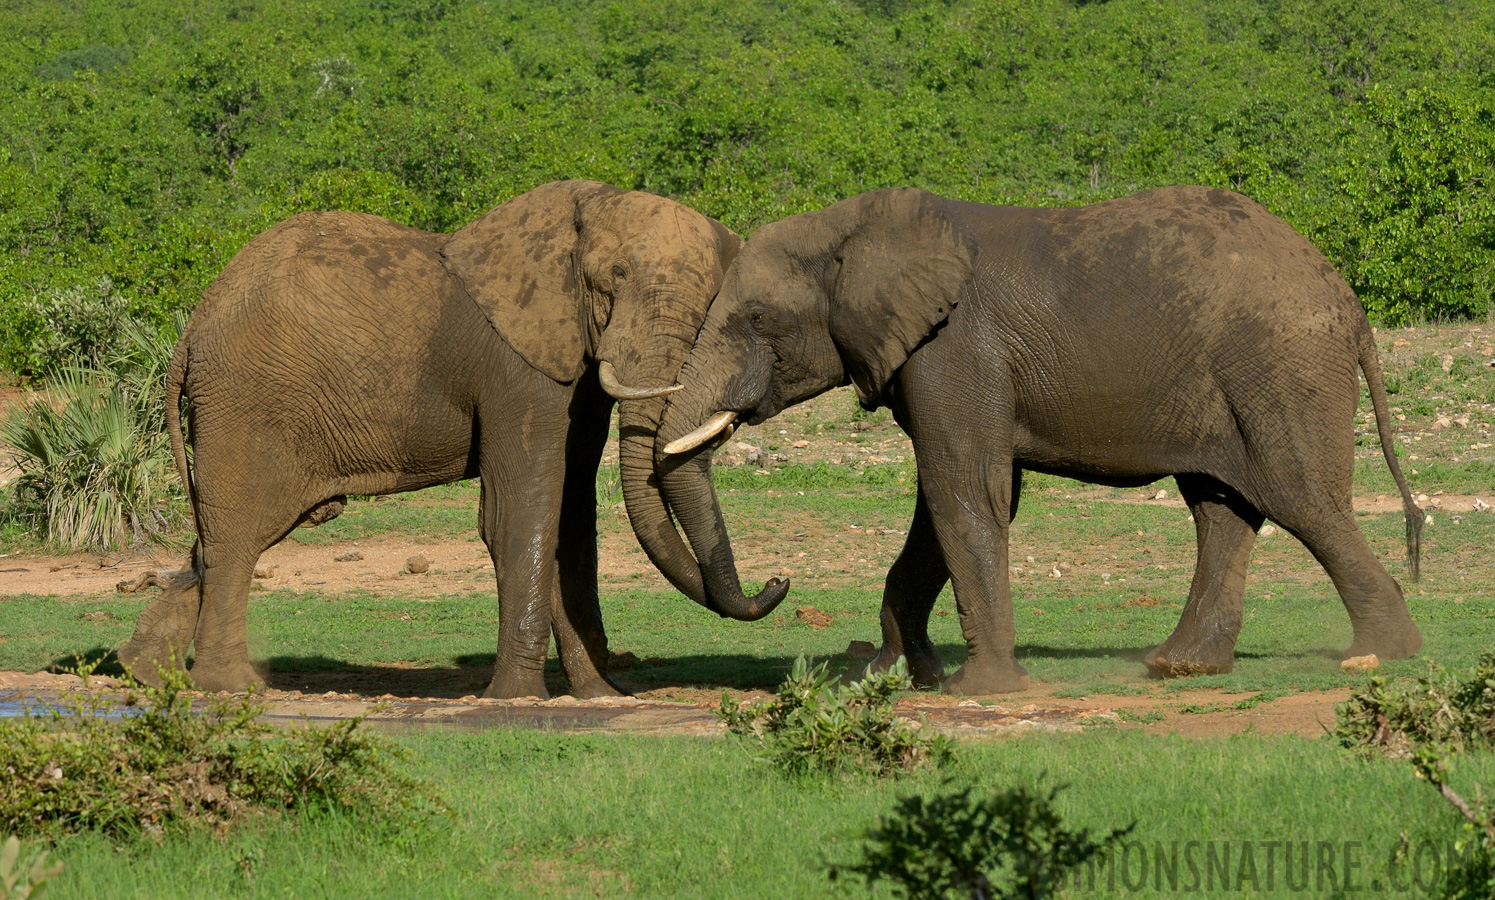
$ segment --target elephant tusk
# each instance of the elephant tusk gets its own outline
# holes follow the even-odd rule
[[[671,455],[691,451],[710,441],[720,433],[732,426],[737,414],[733,411],[722,411],[715,415],[700,427],[686,435],[667,444],[664,448],[664,454]]]
[[[598,372],[600,384],[606,392],[615,399],[624,400],[650,399],[672,393],[681,389],[683,385],[677,384],[655,388],[636,388],[623,385],[618,381],[616,370],[610,362],[602,361]]]

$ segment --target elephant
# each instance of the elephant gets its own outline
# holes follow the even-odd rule
[[[652,470],[654,437],[667,393],[741,239],[714,220],[666,198],[581,180],[549,183],[514,198],[454,234],[425,233],[370,214],[310,211],[290,218],[251,240],[212,283],[184,329],[167,373],[167,409],[177,412],[185,398],[193,455],[189,466],[179,415],[167,415],[171,443],[198,534],[186,568],[144,612],[118,658],[140,680],[159,679],[159,668],[196,647],[190,677],[201,690],[242,691],[261,681],[248,659],[247,596],[257,558],[296,527],[323,523],[341,513],[348,494],[379,495],[480,478],[480,531],[495,567],[500,609],[497,664],[487,697],[548,696],[542,675],[552,629],[573,695],[615,696],[597,593],[595,478],[616,397],[620,400],[620,479],[631,524],[645,551],[679,590],[723,615],[754,619],[773,608],[787,587],[731,602],[707,596],[696,564],[672,523]]]
[[[1369,387],[1383,453],[1403,498],[1411,578],[1417,575],[1421,519],[1396,460],[1380,364],[1367,316],[1352,290],[1311,242],[1252,200],[1231,191],[1186,186],[1161,188],[1078,208],[1021,208],[956,201],[908,188],[873,191],[762,227],[733,261],[683,369],[656,436],[656,467],[670,508],[686,533],[709,590],[730,597],[737,580],[731,547],[709,479],[710,452],[739,419],[753,425],[848,380],[865,409],[886,405],[912,441],[918,466],[915,510],[905,544],[886,578],[881,615],[882,649],[869,668],[881,671],[902,656],[920,686],[938,685],[945,669],[927,631],[930,611],[947,580],[952,583],[968,658],[942,685],[952,694],[1022,691],[1030,682],[1016,656],[1007,544],[1025,469],[1123,488],[1174,476],[1197,526],[1197,566],[1176,630],[1144,659],[1154,676],[1230,672],[1241,625],[1247,562],[1266,516],[1303,541],[1330,576],[1349,614],[1354,638],[1345,656],[1409,657],[1422,645],[1399,586],[1373,554],[1352,515],[1351,494],[1360,369]]]

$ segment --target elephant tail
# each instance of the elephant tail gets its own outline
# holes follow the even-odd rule
[[[188,498],[194,530],[198,527],[198,501],[186,452],[182,427],[181,405],[188,358],[187,341],[184,336],[177,344],[165,378],[165,419],[171,448],[182,484]]]
[[[1360,342],[1359,363],[1366,380],[1376,419],[1379,439],[1384,457],[1402,498],[1406,523],[1409,573],[1411,580],[1416,581],[1420,574],[1420,542],[1423,519],[1423,512],[1416,504],[1402,472],[1395,452],[1393,428],[1376,344],[1371,332],[1366,328]]]

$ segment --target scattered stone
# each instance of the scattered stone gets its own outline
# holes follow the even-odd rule
[[[274,577],[277,571],[277,566],[269,565],[271,566],[260,566],[256,567],[253,578],[257,579],[268,579]]]
[[[798,607],[796,611],[796,619],[802,622],[812,629],[819,630],[833,624],[834,620],[830,615],[814,607]]]
[[[339,555],[333,558],[335,562],[344,562],[361,561],[365,558],[360,551],[353,550]]]
[[[1167,498],[1168,492],[1164,489],[1165,490],[1160,490],[1150,499],[1157,500],[1163,500]]]
[[[155,587],[160,588],[164,586],[157,571],[151,570],[143,573],[134,579],[128,579],[118,582],[115,587],[116,592],[123,593],[134,593],[149,587]]]
[[[1445,374],[1450,373],[1455,359],[1450,355],[1444,355],[1441,361],[1441,367]]]
[[[1050,578],[1058,578],[1063,577],[1060,568],[1056,565],[1051,568],[1048,574]]]
[[[410,574],[422,574],[427,572],[430,567],[430,561],[423,555],[417,554],[410,557],[406,560],[404,570]]]
[[[121,558],[117,556],[106,556],[99,559],[98,564],[100,568],[112,568],[117,566],[121,563]]]
[[[1469,427],[1470,418],[1466,414],[1461,416],[1458,416],[1453,419],[1453,424],[1458,427],[1465,428]]]
[[[768,468],[771,460],[770,454],[761,449],[754,449],[747,454],[745,461],[746,465],[755,466],[762,468]]]
[[[1472,507],[1474,511],[1480,511],[1478,512],[1488,511],[1492,506],[1479,498],[1475,498]]]
[[[1452,422],[1450,417],[1446,415],[1439,415],[1431,428],[1436,429],[1445,429],[1451,426]]]
[[[610,651],[609,656],[608,668],[612,671],[625,671],[640,663],[640,659],[633,653],[629,651]]]
[[[796,449],[802,449],[809,446],[809,442],[806,440],[798,440],[793,443],[792,447]]]
[[[852,640],[848,645],[845,651],[845,655],[854,659],[859,659],[870,660],[875,658],[877,654],[877,649],[875,645],[867,641]]]
[[[1429,501],[1430,497],[1426,494],[1418,494],[1414,499],[1416,504],[1420,507],[1426,505]]]
[[[744,442],[736,442],[733,447],[737,450],[750,453],[759,449],[758,447]]]
[[[1379,668],[1379,658],[1374,654],[1348,658],[1342,661],[1340,666],[1341,670],[1347,673],[1360,672],[1373,672]]]
[[[1270,537],[1278,533],[1277,527],[1269,523],[1263,525],[1259,532],[1259,536],[1264,537]]]

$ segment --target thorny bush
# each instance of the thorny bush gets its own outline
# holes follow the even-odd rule
[[[907,773],[924,765],[942,765],[953,756],[953,742],[919,724],[900,720],[893,709],[893,695],[913,687],[902,658],[888,672],[869,674],[860,681],[841,686],[828,676],[825,663],[811,668],[804,657],[799,657],[773,700],[741,705],[724,693],[719,715],[733,733],[757,740],[761,757],[789,774],[802,775],[814,772],[861,771],[883,777]]]
[[[51,835],[91,830],[122,836],[199,823],[220,831],[255,810],[344,809],[392,819],[417,818],[446,808],[430,789],[401,772],[402,750],[360,729],[361,717],[326,727],[278,730],[258,721],[263,709],[251,694],[208,700],[204,708],[194,710],[187,677],[178,670],[164,672],[164,687],[135,690],[125,695],[122,716],[116,708],[119,698],[75,695],[45,714],[0,720],[0,830]]]

